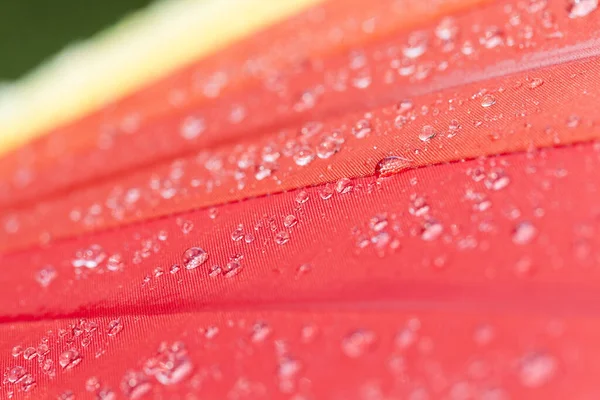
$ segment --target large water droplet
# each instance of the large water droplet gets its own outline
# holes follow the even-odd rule
[[[378,162],[375,168],[375,173],[377,177],[386,177],[400,172],[404,170],[409,168],[412,161],[403,157],[397,156],[389,156],[384,158]]]
[[[197,247],[190,247],[183,255],[183,264],[186,269],[194,269],[203,264],[209,257],[208,253],[201,248]]]

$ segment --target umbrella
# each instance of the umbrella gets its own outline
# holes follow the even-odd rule
[[[370,3],[357,0],[216,2],[187,0],[158,5],[72,51],[4,93],[0,114],[0,259],[2,395],[7,398],[71,398],[360,399],[426,399],[599,398],[600,388],[593,381],[600,370],[598,295],[600,280],[598,180],[600,127],[597,120],[600,28],[596,0],[384,0]]]

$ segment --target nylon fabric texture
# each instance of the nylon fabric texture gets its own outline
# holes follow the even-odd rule
[[[600,394],[596,379],[599,367],[600,215],[598,169],[600,165],[598,26],[597,2],[510,0],[345,2],[329,0],[178,71],[77,121],[55,128],[0,160],[0,338],[0,359],[4,375],[0,393],[1,398],[192,399],[596,399]]]

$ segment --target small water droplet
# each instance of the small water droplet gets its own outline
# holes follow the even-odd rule
[[[180,133],[183,138],[187,140],[192,140],[198,137],[205,129],[205,123],[203,119],[195,116],[189,116],[183,120],[182,125],[181,123]]]
[[[352,129],[353,134],[356,138],[361,139],[367,136],[372,130],[370,121],[366,119],[362,119],[357,122],[356,123]]]
[[[486,108],[490,107],[496,103],[496,100],[494,96],[490,94],[487,94],[483,96],[480,103],[482,107]]]
[[[26,360],[30,360],[37,356],[37,353],[35,348],[31,347],[27,347],[23,352],[23,358]]]
[[[375,232],[379,232],[386,228],[388,225],[388,221],[386,216],[382,214],[381,214],[373,216],[370,220],[369,223],[370,228]]]
[[[256,343],[262,342],[270,335],[272,331],[270,327],[267,323],[260,321],[254,324],[252,329],[251,340]]]
[[[76,349],[69,349],[60,354],[59,359],[59,365],[64,369],[70,369],[74,367],[80,363],[82,359],[79,353]]]
[[[426,126],[423,126],[420,133],[419,134],[419,139],[424,142],[426,142],[432,139],[436,134],[436,133],[433,127],[429,125],[424,125]]]
[[[353,182],[348,178],[340,178],[336,183],[335,188],[338,193],[343,194],[351,192],[353,190],[354,186]]]
[[[489,189],[496,190],[500,190],[505,188],[510,182],[510,178],[501,170],[494,170],[489,173],[486,178],[484,182],[485,186]]]
[[[373,332],[365,330],[360,330],[352,333],[342,340],[342,349],[345,355],[351,358],[357,358],[363,355],[373,347],[375,340],[375,335]]]
[[[98,378],[96,377],[91,377],[87,379],[85,383],[85,387],[86,391],[90,392],[94,392],[97,391],[100,387],[100,382]]]
[[[317,156],[322,159],[327,159],[336,153],[340,151],[343,140],[340,140],[331,136],[325,136],[322,140],[317,147]]]
[[[312,149],[306,146],[304,146],[296,150],[296,151],[293,155],[294,162],[299,166],[305,166],[312,162],[315,158],[315,154]]]
[[[320,188],[319,189],[319,195],[323,200],[327,200],[331,198],[334,192],[332,187],[328,184],[326,184]]]
[[[284,218],[284,225],[286,228],[290,228],[296,225],[298,221],[296,217],[293,215],[289,215]]]
[[[23,352],[23,347],[19,345],[15,346],[14,346],[11,352],[11,353],[13,357],[17,357],[21,355]]]
[[[123,328],[123,324],[122,323],[121,318],[119,318],[109,322],[106,332],[108,336],[114,336],[121,332]]]
[[[408,58],[413,59],[417,58],[421,56],[426,52],[428,45],[428,38],[427,33],[422,31],[418,31],[410,34],[407,45],[403,47],[402,51],[404,55]]]
[[[424,223],[422,230],[421,237],[424,241],[432,241],[436,239],[441,235],[443,231],[443,226],[437,221],[433,220],[429,220]]]
[[[575,128],[578,126],[579,126],[581,119],[579,116],[575,115],[572,115],[568,117],[566,124],[568,128]]]
[[[532,223],[527,221],[523,221],[516,226],[513,232],[512,239],[514,244],[520,245],[524,245],[529,243],[533,240],[537,233],[537,229]]]
[[[440,40],[445,41],[449,41],[453,40],[456,36],[458,32],[458,27],[454,19],[450,17],[445,17],[447,18],[442,19],[435,29],[435,34]]]
[[[8,382],[12,383],[16,383],[25,378],[26,372],[25,368],[21,366],[17,366],[15,367],[14,367],[8,372],[7,377]]]
[[[175,264],[170,267],[169,271],[171,274],[175,274],[180,270],[180,266],[177,264]]]
[[[447,137],[450,138],[454,137],[460,131],[462,127],[459,122],[459,121],[454,119],[450,121],[448,129],[448,133]]]
[[[557,362],[553,357],[547,354],[539,353],[533,353],[527,355],[521,359],[520,363],[519,376],[522,385],[531,388],[535,388],[540,387],[548,383],[554,376],[557,370]]]
[[[598,8],[599,2],[598,0],[573,0],[569,12],[569,18],[579,18],[587,16]]]
[[[124,266],[124,263],[120,254],[112,254],[107,260],[106,266],[107,270],[115,272],[115,271],[119,271],[123,270]]]
[[[190,247],[183,255],[183,264],[186,269],[194,269],[203,264],[209,257],[208,253],[201,248],[197,247]]]
[[[400,172],[404,170],[409,168],[412,161],[403,157],[397,156],[389,156],[380,160],[377,164],[375,168],[375,172],[377,177],[386,177]]]
[[[134,400],[142,398],[145,394],[149,392],[152,387],[148,377],[144,373],[136,371],[128,370],[125,374],[121,382],[120,387],[125,396],[130,399]]]
[[[533,78],[529,83],[529,87],[530,89],[534,89],[543,85],[544,84],[544,80],[540,78]]]
[[[306,191],[302,190],[298,192],[295,198],[295,200],[298,204],[302,204],[308,201],[309,197],[308,193]]]
[[[193,222],[188,220],[179,220],[178,223],[180,226],[182,233],[186,235],[190,233],[193,230],[194,226]]]
[[[238,259],[234,257],[232,257],[230,261],[227,263],[223,269],[223,275],[227,278],[233,277],[234,276],[241,272],[242,268],[241,261],[240,263],[241,258]]]
[[[88,248],[79,250],[76,252],[75,257],[72,261],[72,265],[77,268],[82,267],[92,269],[98,267],[100,263],[102,263],[106,257],[106,253],[104,251],[102,247],[96,244],[91,244]]]
[[[275,235],[275,243],[279,244],[280,245],[286,244],[290,239],[290,236],[288,232],[286,231],[281,231]]]
[[[38,271],[35,278],[38,283],[43,287],[48,287],[52,281],[56,278],[57,274],[56,270],[53,267],[49,265]]]

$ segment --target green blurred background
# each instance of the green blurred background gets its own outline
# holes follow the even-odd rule
[[[72,42],[87,38],[109,26],[115,23],[122,17],[153,2],[153,0],[0,0],[0,81],[11,81],[23,75],[38,65],[45,59],[59,51]]]

